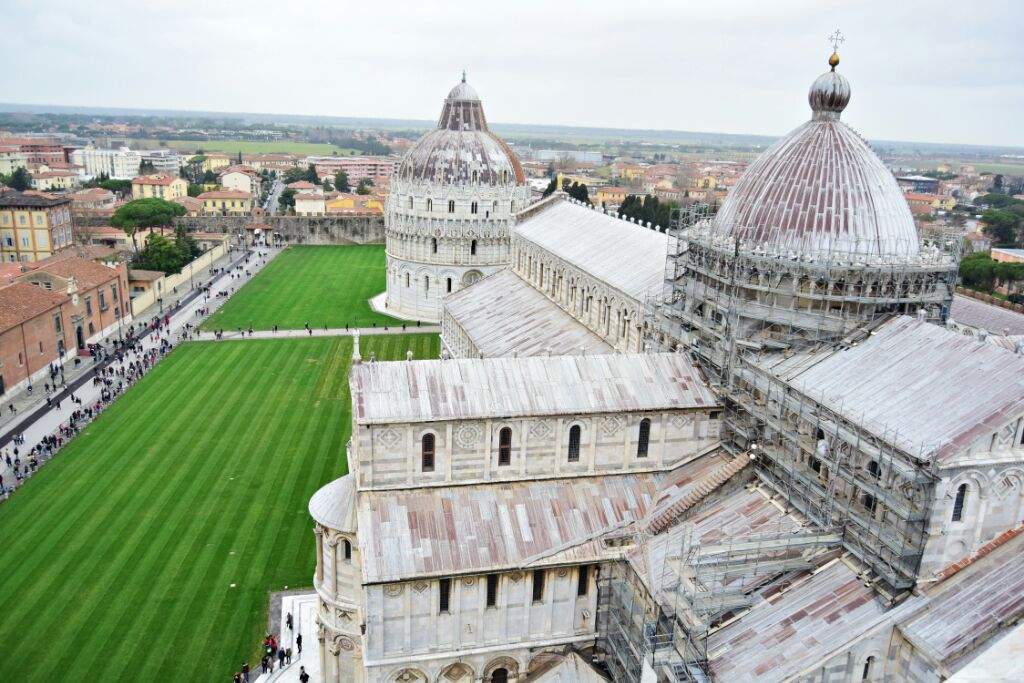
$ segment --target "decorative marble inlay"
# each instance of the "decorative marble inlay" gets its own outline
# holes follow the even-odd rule
[[[535,420],[530,423],[529,432],[529,437],[532,439],[543,440],[548,438],[551,436],[552,430],[550,423],[546,420]]]
[[[600,426],[602,433],[606,436],[613,436],[619,433],[622,429],[624,425],[624,421],[622,417],[615,415],[611,416],[607,416],[601,420]]]
[[[401,434],[396,429],[389,427],[377,431],[377,438],[385,447],[392,448],[398,444],[401,438]]]
[[[482,430],[478,425],[470,424],[460,426],[456,431],[455,436],[456,443],[462,448],[471,448],[479,444],[482,436]]]

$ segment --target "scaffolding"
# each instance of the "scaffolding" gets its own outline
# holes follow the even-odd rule
[[[598,631],[601,635],[599,646],[614,681],[639,682],[645,670],[654,673],[660,682],[704,682],[712,680],[707,654],[708,634],[721,623],[763,599],[762,591],[768,587],[780,590],[800,576],[838,555],[842,539],[838,533],[805,527],[787,517],[781,517],[774,529],[702,544],[691,525],[685,523],[662,539],[676,547],[661,555],[661,563],[645,583],[630,564],[621,560],[602,570],[599,582]]]
[[[962,240],[954,231],[938,231],[885,257],[862,251],[859,245],[837,245],[811,255],[777,251],[769,245],[747,243],[717,234],[711,210],[700,205],[678,210],[670,227],[662,298],[645,307],[646,346],[653,350],[687,350],[718,392],[725,407],[723,441],[735,453],[755,445],[760,448],[756,471],[761,481],[822,529],[839,532],[847,549],[875,572],[879,590],[895,596],[914,585],[924,546],[935,479],[923,457],[900,451],[894,438],[868,433],[850,414],[826,408],[812,390],[802,391],[765,370],[765,359],[843,347],[894,315],[907,314],[944,322],[953,299]]]

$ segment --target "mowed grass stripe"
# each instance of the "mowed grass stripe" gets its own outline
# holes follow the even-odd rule
[[[352,341],[346,337],[185,344],[125,395],[0,509],[0,535],[7,544],[0,561],[1,640],[15,656],[0,658],[0,680],[133,680],[156,677],[178,680],[223,680],[245,660],[254,661],[265,625],[269,591],[310,585],[315,557],[307,500],[318,487],[345,472],[344,447],[350,427],[347,373]],[[436,358],[437,335],[412,335],[405,337],[363,337],[364,356],[373,349],[381,360],[404,358],[406,348]]]
[[[302,329],[307,322],[315,328],[367,327],[402,324],[399,320],[378,313],[369,306],[368,300],[386,289],[385,253],[383,245],[366,245],[292,246],[277,256],[258,274],[240,289],[200,327],[205,330],[269,329],[276,325],[283,329]]]
[[[113,514],[120,516],[120,527],[110,527],[106,530],[119,547],[95,567],[92,575],[76,578],[76,583],[94,586],[104,591],[91,603],[92,611],[72,613],[63,627],[77,630],[66,638],[83,644],[83,653],[65,653],[63,665],[96,667],[104,656],[122,660],[132,654],[131,643],[133,634],[138,633],[137,622],[149,613],[141,607],[152,601],[160,602],[161,596],[152,591],[162,583],[162,572],[167,566],[164,552],[176,539],[174,520],[180,519],[191,498],[190,480],[194,472],[194,460],[201,450],[184,450],[184,457],[179,459],[169,477],[158,480],[147,477],[141,486],[125,489]],[[186,434],[192,417],[186,406],[192,400],[205,402],[215,384],[215,377],[205,377],[201,383],[194,381],[195,375],[183,373],[174,375],[184,379],[170,386],[170,399],[162,403],[161,409],[168,417],[166,422],[157,421],[152,429],[159,430],[161,425],[170,434]],[[149,468],[167,469],[158,461],[176,456],[176,451],[162,451],[151,445],[144,457],[136,459],[133,470],[143,477]],[[108,621],[97,629],[101,614],[112,601],[132,607],[131,611],[116,623]],[[137,524],[137,519],[168,519],[168,524],[157,524],[155,529]],[[133,583],[130,578],[138,572],[152,573],[152,581]],[[230,373],[229,365],[223,372]]]

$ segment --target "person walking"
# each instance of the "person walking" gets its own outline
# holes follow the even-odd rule
[[[286,616],[286,623],[289,630],[294,630],[292,613],[288,612]]]
[[[301,658],[302,650],[302,636],[300,632],[296,637],[296,645],[297,653]]]
[[[242,664],[241,671],[242,679],[244,683],[250,683],[250,670],[249,665],[246,661]]]
[[[264,674],[268,673],[268,657],[265,653],[261,659],[261,672]]]
[[[301,683],[307,683],[310,679],[309,674],[305,671],[304,666],[300,666],[300,672],[299,679]]]
[[[279,668],[283,668],[285,664],[285,660],[286,654],[284,648],[280,648],[278,651]]]

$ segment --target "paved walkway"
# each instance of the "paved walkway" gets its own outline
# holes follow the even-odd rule
[[[27,460],[25,456],[44,437],[55,433],[61,425],[68,422],[73,411],[79,408],[67,398],[72,393],[81,400],[83,407],[93,405],[99,400],[101,387],[93,384],[92,380],[96,366],[104,367],[113,364],[116,369],[122,366],[111,360],[96,363],[86,358],[75,378],[65,375],[68,387],[51,396],[60,400],[59,406],[47,408],[45,393],[40,390],[34,392],[33,404],[26,403],[26,409],[18,412],[19,421],[10,420],[0,428],[0,454],[11,453],[13,461],[13,446],[10,442],[17,433],[24,436],[25,444],[18,447],[23,463]],[[196,314],[199,308],[208,308],[210,315],[228,300],[228,296],[218,297],[219,292],[231,293],[254,276],[279,253],[280,249],[262,247],[260,251],[269,255],[264,261],[251,256],[249,265],[245,265],[246,255],[235,252],[236,260],[211,282],[209,295],[198,289],[181,296],[181,307],[167,314],[171,317],[161,336],[178,343],[187,323],[196,326],[207,316]],[[159,349],[160,339],[151,333],[138,340],[144,351]],[[9,487],[17,483],[13,471],[2,461],[0,468],[4,484]],[[241,270],[236,269],[240,265],[244,266]]]
[[[280,646],[286,648],[292,647],[293,652],[292,663],[270,673],[262,675],[254,680],[258,683],[298,683],[302,666],[310,676],[311,683],[319,683],[322,679],[317,639],[316,616],[319,602],[315,592],[282,596],[281,604],[281,619]],[[295,642],[295,637],[299,632],[302,636],[303,652],[299,656]],[[291,630],[286,627],[288,613],[292,614],[296,630]]]
[[[352,336],[357,333],[361,336],[424,333],[440,333],[440,327],[435,325],[426,325],[418,326],[414,325],[404,326],[396,326],[361,328],[336,328],[285,330],[256,330],[250,332],[225,331],[220,339],[266,339],[347,336]],[[193,339],[208,341],[216,339],[215,334],[210,332],[204,332],[194,335]]]

